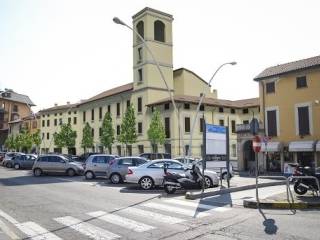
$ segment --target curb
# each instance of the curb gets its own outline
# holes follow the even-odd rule
[[[185,196],[186,199],[193,200],[201,198],[219,195],[229,193],[240,191],[248,190],[257,188],[255,184],[251,185],[249,185],[238,187],[231,188],[227,189],[217,190],[219,191],[207,192],[202,193],[200,192],[187,192]],[[279,182],[274,182],[262,183],[258,184],[258,187],[265,187],[282,185],[286,184],[286,181],[277,181]]]
[[[272,202],[264,200],[263,200],[259,202],[259,207],[265,209],[319,209],[320,207],[320,202],[301,202],[289,203],[284,201],[282,202]],[[244,199],[243,204],[245,208],[250,208],[257,209],[257,202],[254,200],[245,200]]]

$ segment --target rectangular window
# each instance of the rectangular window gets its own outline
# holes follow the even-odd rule
[[[299,88],[303,88],[307,87],[307,81],[306,76],[300,76],[302,77],[297,77],[296,80],[296,87]]]
[[[249,124],[249,120],[243,120],[243,124]]]
[[[139,47],[138,50],[138,63],[142,62],[142,47]]]
[[[167,103],[165,104],[164,105],[164,110],[169,110],[170,106],[170,105],[171,104]]]
[[[303,106],[305,107],[298,107],[298,112],[299,134],[300,136],[309,135],[310,133],[309,115],[309,107],[307,106]]]
[[[184,105],[184,109],[190,109],[190,104],[189,103],[185,103]]]
[[[92,137],[94,137],[94,128],[91,129]]]
[[[94,109],[92,109],[91,112],[91,120],[94,121]]]
[[[99,118],[101,121],[102,118],[102,114],[103,116],[102,111],[102,107],[99,107]]]
[[[168,118],[165,118],[165,132],[166,138],[170,138],[170,118],[166,117]]]
[[[62,118],[60,118],[59,121],[59,125],[62,125],[63,123]]]
[[[117,145],[117,152],[118,156],[121,156],[121,145]]]
[[[186,133],[190,133],[190,118],[189,117],[185,117],[185,131]]]
[[[130,106],[130,100],[127,100],[127,108],[131,107]]]
[[[77,124],[77,117],[74,117],[73,120],[73,124]]]
[[[199,121],[200,125],[200,132],[203,132],[203,129],[204,125],[203,127],[204,123],[204,119],[202,118],[200,118],[200,123]]]
[[[267,95],[269,93],[274,93],[275,91],[275,82],[268,82],[270,83],[266,83],[266,91]]]
[[[18,112],[18,107],[19,106],[15,105],[13,107],[13,112]]]
[[[219,121],[219,125],[222,126],[224,126],[224,120],[220,119]]]
[[[42,138],[41,139],[43,140],[45,136],[45,133],[42,133]]]
[[[71,117],[69,117],[68,120],[68,124],[71,124]]]
[[[45,127],[45,120],[42,120],[42,127]]]
[[[139,122],[138,125],[138,134],[142,134],[142,122]]]
[[[236,157],[237,155],[237,153],[236,144],[232,144],[232,148],[231,146],[232,150],[232,157]]]
[[[204,111],[205,109],[203,103],[200,107],[200,111]]]
[[[57,126],[57,119],[54,119],[54,126]]]
[[[69,110],[68,115],[71,115],[71,111],[70,112]]]
[[[143,73],[142,69],[138,69],[138,80],[139,82],[143,82]]]
[[[219,112],[221,113],[225,112],[224,111],[223,107],[219,107]]]
[[[111,113],[111,105],[108,105],[108,112]]]
[[[99,131],[99,136],[102,136],[102,128],[100,126]]]
[[[246,108],[242,110],[243,114],[248,114],[249,113],[249,109],[247,108]]]
[[[120,134],[120,125],[117,125],[116,130],[118,137]]]
[[[142,111],[142,97],[139,97],[138,100],[138,113],[141,113]]]
[[[119,118],[120,114],[120,103],[117,103],[117,115]]]
[[[235,109],[232,108],[230,111],[231,111],[231,114],[235,114]]]
[[[50,125],[50,120],[48,118],[47,123],[47,127],[51,126]]]
[[[267,111],[267,122],[268,132],[268,136],[272,137],[273,136],[277,136],[277,114],[276,110],[270,110],[272,111]]]
[[[235,133],[236,131],[236,122],[237,121],[233,120],[231,122],[231,127],[232,133]]]
[[[83,111],[83,122],[86,122],[86,111]]]
[[[48,132],[47,134],[47,139],[51,138],[50,137],[50,134]]]
[[[143,154],[144,152],[144,145],[138,145],[139,154]]]

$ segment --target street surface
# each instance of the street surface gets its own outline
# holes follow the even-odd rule
[[[74,177],[60,176],[44,176],[37,178],[32,176],[30,171],[9,169],[0,167],[0,239],[68,240],[97,239],[101,240],[122,239],[216,239],[220,240],[239,239],[319,239],[320,234],[319,211],[313,210],[292,212],[288,210],[263,210],[245,209],[242,205],[242,200],[255,196],[255,190],[250,190],[215,196],[193,201],[184,199],[183,193],[167,196],[161,188],[150,191],[144,191],[133,185],[126,184],[118,185],[111,185],[105,178],[87,181],[81,176]],[[285,191],[284,185],[260,189],[260,194],[262,198]]]

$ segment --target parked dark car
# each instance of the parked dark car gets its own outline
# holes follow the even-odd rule
[[[171,159],[171,154],[167,153],[142,153],[144,154],[140,154],[140,158],[141,157],[145,158],[149,160],[160,159]]]
[[[81,154],[77,160],[76,161],[85,163],[89,156],[97,154],[101,154],[102,153],[90,152],[89,153],[85,153]]]
[[[131,157],[122,157],[109,161],[106,172],[106,176],[112,183],[117,184],[122,182],[125,180],[125,176],[128,172],[128,167],[137,166],[138,166],[147,162],[148,160],[145,158],[139,157],[135,157],[129,156]]]
[[[36,161],[37,155],[31,154],[19,154],[13,158],[13,167],[16,169],[32,169],[35,159]]]

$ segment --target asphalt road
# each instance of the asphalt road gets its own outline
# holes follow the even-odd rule
[[[320,233],[320,211],[299,211],[295,213],[286,210],[278,211],[271,210],[260,212],[256,210],[242,208],[241,203],[243,199],[255,196],[251,190],[207,198],[200,201],[185,200],[182,193],[171,196],[164,194],[162,189],[157,189],[150,191],[144,191],[135,186],[127,184],[115,185],[107,183],[106,179],[99,179],[92,181],[86,181],[80,176],[75,177],[59,176],[44,176],[37,178],[32,176],[29,171],[8,169],[0,167],[0,239],[68,240],[99,239],[205,239],[319,239]],[[261,195],[267,195],[281,191],[279,187],[261,189]]]

